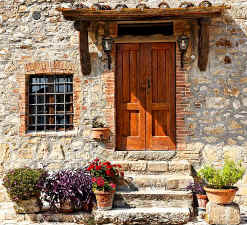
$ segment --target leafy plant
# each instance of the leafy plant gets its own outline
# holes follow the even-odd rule
[[[199,171],[198,174],[201,178],[205,180],[207,184],[207,186],[217,189],[228,189],[230,188],[242,178],[245,172],[245,168],[242,167],[241,162],[236,163],[232,160],[225,160],[223,169],[217,169],[212,166],[206,166]]]
[[[63,203],[68,200],[71,201],[75,209],[82,209],[87,211],[91,211],[93,206],[95,199],[94,195],[92,191],[92,180],[91,176],[81,169],[69,169],[67,170],[61,170],[57,172],[49,173],[44,174],[38,185],[43,193],[43,199],[49,203],[51,209],[57,209],[56,204],[59,203]]]
[[[26,168],[19,168],[8,171],[3,180],[3,184],[7,189],[8,194],[9,194],[11,199],[14,201],[18,202],[20,200],[26,200],[30,199],[34,196],[38,196],[40,193],[40,189],[37,185],[41,176],[46,172],[42,169],[32,169],[28,167],[24,167]]]
[[[124,177],[124,172],[119,170],[121,167],[121,165],[117,164],[112,165],[109,161],[102,162],[97,158],[92,162],[91,162],[87,169],[90,173],[92,177],[92,183],[93,190],[106,191],[110,191],[115,190],[117,182]]]
[[[195,183],[190,183],[186,188],[186,190],[190,190],[193,192],[191,193],[205,195],[206,193],[203,187],[204,187],[204,184],[201,182],[193,182]]]
[[[92,122],[92,127],[95,128],[101,128],[105,127],[105,124],[104,123],[97,120],[97,118],[94,118]]]

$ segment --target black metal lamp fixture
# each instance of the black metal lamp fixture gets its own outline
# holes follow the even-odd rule
[[[181,53],[181,68],[185,67],[184,66],[184,56],[188,48],[189,44],[189,38],[187,36],[183,35],[181,35],[178,39],[177,41],[179,49]]]
[[[108,59],[108,68],[110,71],[111,67],[111,57],[112,45],[113,41],[112,37],[108,36],[110,37],[103,37],[102,42],[103,49],[104,51],[107,55]]]

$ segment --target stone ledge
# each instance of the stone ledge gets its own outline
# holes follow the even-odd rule
[[[142,188],[147,188],[145,187],[154,188],[164,188],[168,190],[182,190],[186,188],[192,181],[193,183],[193,177],[186,175],[138,175],[129,173],[125,173],[125,181],[122,185],[118,185],[119,190],[128,191],[128,190],[133,191],[139,190]]]
[[[151,224],[153,225],[178,224],[182,224],[186,223],[190,220],[191,216],[191,211],[187,208],[137,208],[133,209],[115,209],[108,211],[101,211],[97,210],[94,212],[95,218],[97,225],[101,225],[111,223],[114,225],[134,224],[143,225]]]
[[[152,161],[140,160],[136,161],[125,160],[121,161],[114,161],[111,163],[116,164],[120,164],[122,167],[124,171],[128,171],[133,172],[144,174],[174,174],[172,173],[189,175],[191,174],[191,165],[187,160],[183,160],[163,161]]]
[[[62,213],[49,213],[45,212],[47,213],[31,214],[25,214],[24,220],[27,221],[31,221],[43,223],[41,222],[64,222],[82,224],[87,224],[88,221],[93,220],[93,218],[92,214],[84,212],[80,212],[68,214]]]
[[[186,208],[190,208],[193,212],[193,202],[192,193],[189,191],[170,191],[163,189],[155,189],[151,190],[146,190],[127,192],[120,192],[118,191],[115,193],[113,206],[115,207],[113,208],[135,208],[142,207],[140,208],[157,207],[171,207]]]

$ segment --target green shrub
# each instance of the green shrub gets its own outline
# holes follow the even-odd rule
[[[222,169],[217,169],[212,166],[206,166],[200,170],[199,169],[198,175],[203,179],[204,179],[207,184],[208,187],[211,187],[217,189],[228,189],[230,188],[242,178],[245,172],[245,168],[242,167],[241,162],[236,163],[232,160],[225,160],[224,165]]]
[[[27,167],[25,168],[21,168],[15,169],[8,171],[4,178],[3,183],[3,184],[7,189],[7,191],[10,197],[13,201],[26,200],[27,200],[36,195],[39,195],[40,191],[40,190],[37,185],[38,182],[41,176],[45,171],[41,169],[32,169]]]

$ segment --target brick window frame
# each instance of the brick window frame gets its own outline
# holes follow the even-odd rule
[[[36,132],[28,132],[28,128],[27,124],[28,120],[28,98],[29,81],[30,75],[62,75],[64,74],[73,75],[73,108],[74,114],[73,121],[74,129],[72,130],[77,130],[79,125],[80,107],[79,98],[80,100],[80,92],[81,94],[80,87],[81,79],[80,79],[78,70],[76,68],[75,64],[67,61],[50,61],[52,62],[44,61],[35,61],[37,62],[28,63],[24,65],[24,73],[17,75],[17,81],[19,84],[19,97],[20,95],[19,103],[20,123],[19,132],[20,136],[38,136],[47,135],[51,133],[52,135],[61,133],[60,132],[52,131],[44,132],[46,131]],[[64,132],[65,134],[70,132]]]

